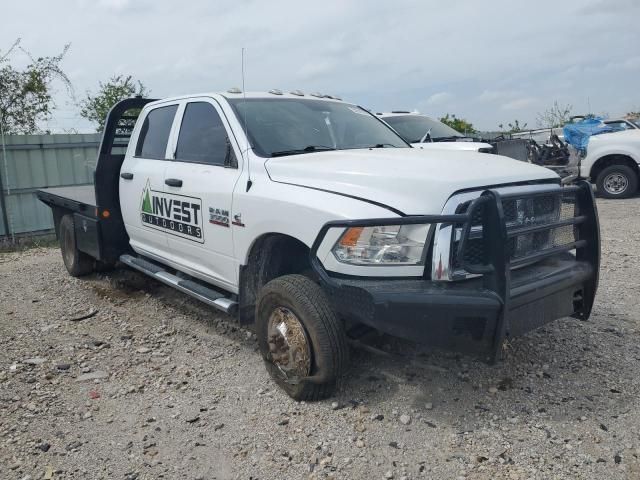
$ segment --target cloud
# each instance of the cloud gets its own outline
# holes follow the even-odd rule
[[[127,9],[131,6],[131,0],[99,0],[98,4],[102,7],[109,10],[119,11],[123,11]]]
[[[116,73],[132,75],[153,91],[154,97],[223,90],[240,84],[240,50],[245,47],[246,87],[251,90],[294,89],[334,93],[377,112],[401,109],[457,114],[480,128],[494,128],[516,112],[520,121],[535,124],[536,113],[556,101],[575,106],[575,113],[584,113],[589,108],[617,115],[637,107],[640,60],[637,46],[640,0],[539,0],[535,8],[528,8],[523,22],[521,2],[493,0],[488,8],[479,8],[476,0],[453,0],[423,15],[424,3],[419,0],[351,0],[325,0],[320,9],[295,0],[260,1],[256,0],[191,0],[178,4],[170,0],[77,0],[65,3],[23,0],[3,3],[3,17],[30,20],[27,31],[22,21],[6,22],[0,30],[0,50],[22,36],[24,46],[36,56],[57,54],[67,41],[73,44],[61,67],[72,75],[76,92],[91,90]],[[77,111],[56,117],[55,111],[50,127],[77,128]],[[60,89],[55,103],[65,105],[64,89]],[[496,22],[495,12],[500,11],[500,28],[486,28]]]
[[[433,106],[445,104],[451,101],[455,96],[447,92],[440,92],[431,95],[427,100],[425,104]]]
[[[520,110],[530,106],[534,105],[539,102],[537,99],[530,97],[526,97],[522,98],[518,98],[503,104],[499,107],[503,110]]]
[[[518,92],[510,90],[484,90],[476,99],[481,102],[492,103],[498,102],[505,101],[518,95]]]
[[[588,14],[613,14],[621,12],[627,12],[631,10],[640,10],[640,3],[636,0],[618,0],[614,1],[608,0],[597,0],[580,8],[581,13]]]
[[[320,76],[331,74],[336,68],[336,61],[329,59],[324,59],[326,60],[304,63],[297,72],[297,76],[302,80],[308,80],[316,78]]]

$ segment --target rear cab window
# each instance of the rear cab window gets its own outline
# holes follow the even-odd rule
[[[148,113],[143,122],[137,142],[135,152],[135,156],[145,158],[166,160],[166,151],[172,126],[178,105],[174,104],[155,108]]]

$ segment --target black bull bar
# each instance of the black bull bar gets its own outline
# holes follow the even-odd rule
[[[589,182],[581,181],[575,185],[560,187],[556,185],[524,195],[528,198],[546,195],[559,195],[561,199],[569,195],[575,198],[574,216],[541,225],[521,225],[508,230],[502,203],[511,198],[522,198],[522,193],[501,194],[493,189],[486,190],[470,204],[465,213],[446,215],[422,215],[387,218],[329,221],[322,227],[311,248],[310,262],[331,300],[342,288],[353,287],[355,278],[329,274],[317,256],[317,252],[328,231],[333,228],[365,227],[422,224],[446,224],[461,227],[461,233],[457,255],[462,269],[471,274],[477,275],[480,279],[436,283],[454,285],[458,293],[466,282],[476,291],[482,291],[485,299],[487,294],[494,297],[499,305],[488,343],[489,360],[495,361],[500,357],[504,340],[511,334],[514,314],[510,308],[514,292],[523,293],[522,280],[514,290],[512,284],[512,269],[576,250],[574,264],[588,267],[588,275],[581,280],[579,298],[573,298],[573,318],[587,319],[590,315],[598,285],[600,257],[600,238],[599,225],[593,190]],[[575,232],[574,241],[560,245],[552,245],[537,251],[529,252],[526,256],[512,259],[508,246],[511,239],[524,234],[571,225]],[[464,253],[469,241],[481,238],[483,251],[482,262],[471,264],[465,258]],[[426,272],[423,278],[416,280],[425,285],[434,283]],[[481,218],[481,233],[471,227]],[[553,293],[553,284],[546,283],[544,291]],[[422,308],[429,310],[432,301],[425,301]],[[387,303],[384,308],[390,308],[389,302],[383,298],[378,302]],[[523,328],[519,327],[513,330],[521,333]],[[430,264],[426,264],[425,272],[429,271]],[[540,325],[539,320],[531,329]],[[455,303],[447,308],[455,309]],[[386,280],[388,285],[395,280]],[[536,286],[535,291],[544,290]],[[438,296],[444,290],[438,289]],[[432,290],[425,290],[426,296]]]

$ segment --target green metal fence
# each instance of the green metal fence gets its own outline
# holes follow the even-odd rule
[[[0,144],[0,177],[2,181],[0,192],[4,200],[0,205],[0,237],[10,237],[27,234],[46,233],[52,231],[53,223],[50,209],[36,199],[35,191],[40,188],[48,187],[92,184],[100,138],[100,134],[57,134],[53,135],[19,135],[5,136],[4,150]],[[3,204],[6,211],[2,211]]]

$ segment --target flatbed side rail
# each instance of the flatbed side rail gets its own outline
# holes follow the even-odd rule
[[[331,228],[343,228],[419,224],[443,224],[462,225],[462,235],[457,249],[464,269],[470,273],[482,275],[483,288],[496,294],[502,304],[495,332],[492,348],[492,357],[494,361],[500,357],[504,340],[508,334],[510,325],[509,310],[511,287],[511,268],[534,262],[566,252],[575,250],[577,261],[587,262],[594,271],[583,292],[581,304],[574,315],[579,318],[589,318],[598,284],[598,275],[600,260],[600,233],[594,194],[591,185],[583,180],[574,185],[559,188],[555,186],[536,192],[534,196],[559,195],[563,198],[568,195],[575,195],[575,213],[573,217],[545,224],[544,229],[550,230],[560,227],[574,226],[578,233],[576,241],[543,249],[512,261],[508,242],[519,235],[536,232],[543,227],[532,225],[508,231],[502,202],[519,194],[501,195],[497,190],[486,190],[472,202],[465,213],[450,215],[430,215],[393,218],[346,220],[331,221],[323,225],[310,250],[311,266],[323,282],[330,287],[339,288],[340,282],[328,274],[317,255],[318,249]],[[483,262],[479,264],[470,264],[464,261],[464,252],[468,242],[478,235],[473,230],[473,224],[480,216],[482,226]]]

